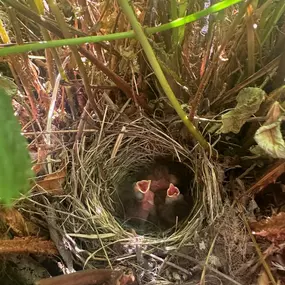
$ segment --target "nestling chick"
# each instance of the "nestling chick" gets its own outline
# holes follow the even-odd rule
[[[151,211],[152,213],[154,206],[154,194],[150,189],[151,181],[149,180],[142,180],[135,183],[134,188],[135,195],[136,199],[141,203],[138,206],[136,217],[143,220],[147,220],[147,219],[149,215]]]
[[[193,180],[193,174],[192,170],[188,168],[185,164],[175,161],[170,158],[157,158],[156,160],[138,173],[138,180],[142,180],[144,179],[151,180],[151,185],[150,190],[154,192],[158,190],[162,190],[162,189],[166,191],[171,183],[175,186],[179,188],[179,190],[183,195],[187,195],[189,193],[191,181]]]
[[[121,185],[118,186],[117,191],[119,195],[121,204],[124,214],[124,219],[128,221],[132,221],[134,226],[145,225],[146,221],[157,226],[161,226],[166,229],[175,225],[177,221],[180,221],[187,217],[190,212],[192,205],[192,197],[190,193],[190,185],[192,180],[193,174],[184,164],[167,159],[161,158],[155,160],[153,163],[147,166],[137,173],[126,178]]]
[[[150,212],[153,211],[154,205],[154,193],[150,191],[150,185],[151,181],[147,180],[134,181],[132,177],[129,177],[118,186],[116,192],[119,199],[117,204],[116,202],[116,214],[125,220],[133,224],[138,226],[143,224],[148,218]]]
[[[157,205],[157,214],[159,218],[160,222],[160,226],[164,227],[165,228],[169,228],[180,222],[188,216],[192,205],[189,203],[184,199],[184,195],[180,193],[179,189],[171,183],[170,183],[169,187],[166,192],[166,196],[164,202]]]

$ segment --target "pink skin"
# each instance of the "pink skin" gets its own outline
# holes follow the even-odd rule
[[[153,208],[154,206],[154,194],[150,189],[151,181],[149,180],[143,180],[137,182],[134,189],[136,193],[135,193],[137,197],[140,201],[141,207],[139,207],[137,214],[138,218],[145,220],[148,218],[149,214]]]
[[[141,207],[139,209],[138,213],[138,217],[144,220],[148,220],[147,219],[154,206],[154,201],[153,203],[154,197],[154,193],[150,191],[146,192],[148,193],[145,193],[144,197],[141,203]]]
[[[167,190],[167,196],[171,197],[175,197],[179,196],[180,192],[178,188],[171,183],[170,182],[169,188]]]

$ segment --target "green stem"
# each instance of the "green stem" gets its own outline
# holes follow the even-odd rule
[[[96,36],[84,37],[68,39],[58,40],[46,42],[46,41],[29,44],[25,44],[25,45],[0,48],[0,56],[4,56],[8,55],[39,50],[49,48],[61,47],[62,46],[67,45],[71,46],[76,45],[81,45],[87,43],[96,43],[106,41],[110,41],[127,38],[133,38],[136,36],[133,30],[128,32],[118,33],[101,36]],[[208,8],[198,12],[192,14],[182,18],[177,19],[169,23],[159,26],[160,27],[148,28],[145,30],[148,35],[164,31],[185,25],[192,22],[196,21],[210,14],[218,12],[227,8],[232,5],[243,1],[241,0],[226,0],[219,3],[215,4]]]
[[[123,11],[126,15],[132,26],[136,34],[136,37],[139,41],[148,59],[148,60],[151,65],[160,84],[171,103],[173,107],[179,116],[190,132],[200,144],[204,149],[209,150],[209,145],[202,135],[189,120],[186,113],[184,112],[179,103],[167,81],[159,64],[157,60],[153,50],[147,38],[144,33],[142,28],[135,15],[131,7],[128,3],[128,0],[118,0],[119,3]]]

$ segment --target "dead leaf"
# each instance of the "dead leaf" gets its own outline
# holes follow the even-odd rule
[[[17,209],[13,208],[2,208],[0,212],[0,217],[14,232],[18,237],[33,235],[37,235],[40,231],[39,227],[30,221],[27,221]]]
[[[284,242],[285,238],[285,212],[282,212],[278,214],[268,218],[257,222],[251,222],[250,225],[254,235],[265,237],[267,239],[273,242],[279,241]]]
[[[267,115],[267,119],[263,126],[258,129],[255,134],[254,138],[257,144],[269,155],[274,158],[285,158],[285,143],[282,135],[280,125],[281,127],[281,115],[282,117],[280,106],[278,102],[274,102]]]
[[[37,188],[48,192],[51,194],[56,195],[60,195],[64,193],[62,186],[65,180],[66,174],[66,168],[62,168],[61,170],[48,175],[42,180],[37,180],[36,183]]]
[[[31,152],[30,153],[32,159],[35,159],[35,155],[36,157],[37,156],[36,160],[37,162],[33,165],[32,170],[33,170],[35,174],[37,174],[44,168],[45,164],[45,162],[48,152],[46,149],[39,147],[37,151],[36,156],[35,153]]]
[[[28,232],[26,224],[24,219],[20,212],[13,208],[2,208],[0,212],[0,216],[3,221],[19,236],[24,236],[28,235]]]
[[[250,147],[249,151],[254,155],[259,157],[270,158],[270,156],[258,145],[254,145]]]
[[[283,160],[278,160],[254,185],[247,190],[247,194],[252,195],[257,193],[264,189],[267,186],[272,183],[276,183],[275,182],[279,176],[281,176],[285,171],[285,161]]]
[[[250,117],[258,111],[261,104],[265,98],[266,94],[262,89],[258,88],[249,87],[241,90],[237,96],[237,103],[236,107],[232,110],[222,115],[222,126],[218,132],[219,133],[230,133],[228,132],[238,133],[242,127]]]

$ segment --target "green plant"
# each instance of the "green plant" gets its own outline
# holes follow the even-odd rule
[[[14,198],[20,197],[20,193],[26,193],[29,188],[29,180],[32,176],[31,163],[27,149],[27,144],[25,139],[21,134],[21,128],[19,123],[14,115],[10,97],[8,94],[10,90],[2,87],[3,85],[1,81],[0,92],[0,168],[0,202],[10,206]]]

